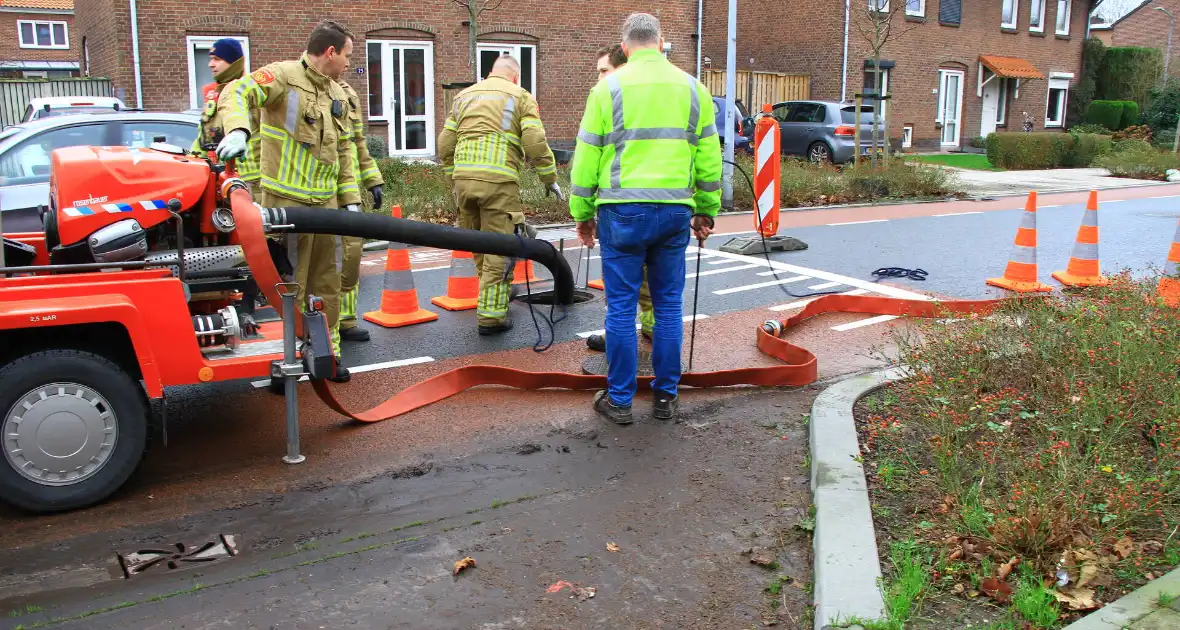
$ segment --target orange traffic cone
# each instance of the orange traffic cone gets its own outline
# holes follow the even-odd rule
[[[1053,272],[1052,277],[1065,285],[1079,287],[1110,285],[1110,280],[1101,275],[1099,261],[1099,240],[1097,191],[1091,191],[1081,226],[1078,231],[1074,248],[1066,270]]]
[[[1049,292],[1053,290],[1050,286],[1040,283],[1037,278],[1036,250],[1037,246],[1036,223],[1036,191],[1029,194],[1024,213],[1004,275],[1000,278],[988,278],[986,284],[1018,292]]]
[[[439,314],[420,308],[412,274],[408,249],[404,243],[397,243],[390,241],[386,251],[386,265],[380,310],[363,314],[364,320],[386,327],[398,327],[437,320]],[[402,218],[401,207],[394,205],[392,211],[392,217]]]
[[[587,286],[593,288],[600,290],[604,290],[604,283],[602,279],[597,280],[589,281]]]
[[[1158,287],[1158,294],[1169,307],[1180,307],[1180,224],[1179,222],[1172,242],[1164,270],[1164,276],[1160,279]]]
[[[533,261],[526,259],[516,261],[512,284],[523,284],[527,282],[536,282],[540,280],[534,273]]]
[[[479,296],[479,280],[475,266],[473,254],[469,252],[453,251],[447,287],[447,295],[431,298],[432,303],[448,310],[457,311],[468,310],[477,308]]]

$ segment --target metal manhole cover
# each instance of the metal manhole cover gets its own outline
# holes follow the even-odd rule
[[[142,549],[129,554],[117,554],[117,561],[125,580],[150,570],[157,572],[176,570],[199,564],[205,564],[236,555],[236,543],[233,535],[218,535],[216,539],[194,546],[190,546],[178,541],[167,547]]]

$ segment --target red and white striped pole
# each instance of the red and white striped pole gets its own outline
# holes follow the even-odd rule
[[[781,163],[780,132],[778,122],[771,116],[772,108],[770,104],[763,104],[762,113],[755,126],[755,166],[754,189],[756,205],[755,230],[764,237],[771,237],[777,235],[780,210],[780,195]]]

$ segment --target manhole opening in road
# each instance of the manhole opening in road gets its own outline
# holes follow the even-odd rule
[[[515,299],[520,302],[529,303],[537,305],[547,305],[554,304],[555,300],[555,295],[553,290],[546,290],[529,294],[520,294]],[[580,304],[594,300],[596,296],[590,292],[579,290],[575,290],[573,296],[573,304]]]
[[[141,549],[127,554],[117,553],[116,558],[120,570],[124,579],[129,579],[149,571],[160,572],[171,571],[214,562],[236,555],[237,545],[233,535],[218,535],[215,539],[191,546],[179,541],[167,546]]]

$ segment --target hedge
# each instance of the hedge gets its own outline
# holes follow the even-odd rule
[[[1163,62],[1162,52],[1158,48],[1115,47],[1108,48],[1099,74],[1097,98],[1105,100],[1131,100],[1145,106],[1150,102],[1150,90],[1157,85],[1162,72]]]
[[[1101,126],[1114,131],[1120,130],[1138,123],[1139,115],[1139,105],[1133,101],[1093,100],[1090,104],[1086,119],[1087,123]]]
[[[1103,135],[1043,132],[1037,133],[1015,132],[997,132],[989,135],[987,141],[987,156],[992,165],[1001,168],[1019,170],[1082,167],[1088,166],[1097,158],[1110,152],[1113,145],[1111,137]]]

